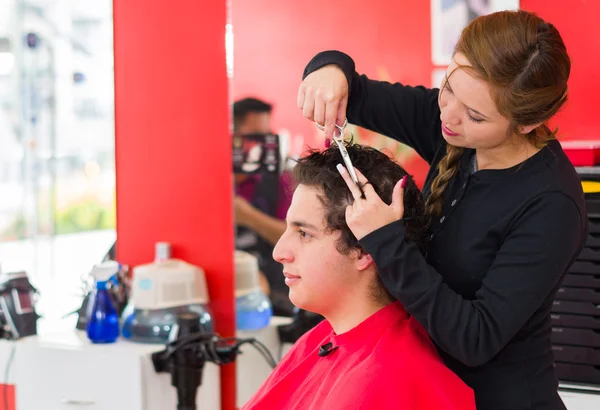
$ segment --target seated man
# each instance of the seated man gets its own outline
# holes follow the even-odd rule
[[[286,218],[287,228],[274,249],[274,258],[282,264],[290,299],[297,307],[323,315],[326,319],[299,339],[255,395],[244,406],[241,410],[272,409],[340,409],[475,410],[473,391],[444,365],[427,333],[386,290],[380,281],[372,258],[361,249],[345,222],[345,208],[354,201],[346,184],[336,169],[336,165],[343,163],[339,150],[335,146],[320,152],[314,151],[299,160],[293,171],[297,186]],[[347,149],[354,165],[363,172],[383,201],[391,203],[393,187],[407,173],[385,154],[371,148],[348,144]],[[404,197],[406,234],[410,240],[422,243],[425,235],[426,221],[423,215],[424,204],[420,192],[409,177]]]

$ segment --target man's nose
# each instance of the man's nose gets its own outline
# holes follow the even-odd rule
[[[288,244],[287,237],[287,233],[284,233],[280,238],[276,244],[274,248],[272,253],[274,260],[280,263],[289,262],[293,261],[293,257]]]

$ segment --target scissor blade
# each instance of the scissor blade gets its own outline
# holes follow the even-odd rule
[[[358,185],[358,179],[353,166],[352,162],[344,145],[344,141],[336,141],[340,150],[341,155],[344,162],[348,171],[350,174],[354,182]]]

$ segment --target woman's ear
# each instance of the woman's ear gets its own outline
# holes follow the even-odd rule
[[[527,135],[528,134],[535,129],[541,125],[542,125],[542,122],[536,124],[524,126],[519,126],[518,129],[519,133],[523,135]]]

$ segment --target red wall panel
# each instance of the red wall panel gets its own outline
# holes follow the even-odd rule
[[[173,256],[203,267],[206,272],[217,331],[224,336],[234,336],[233,234],[231,142],[229,135],[229,107],[225,57],[226,2],[202,2],[195,0],[171,1],[115,0],[114,8],[117,205],[117,254],[120,261],[134,266],[154,259],[154,242],[167,240],[173,244]],[[222,368],[222,391],[223,409],[233,409],[235,405],[235,368],[231,365]]]

